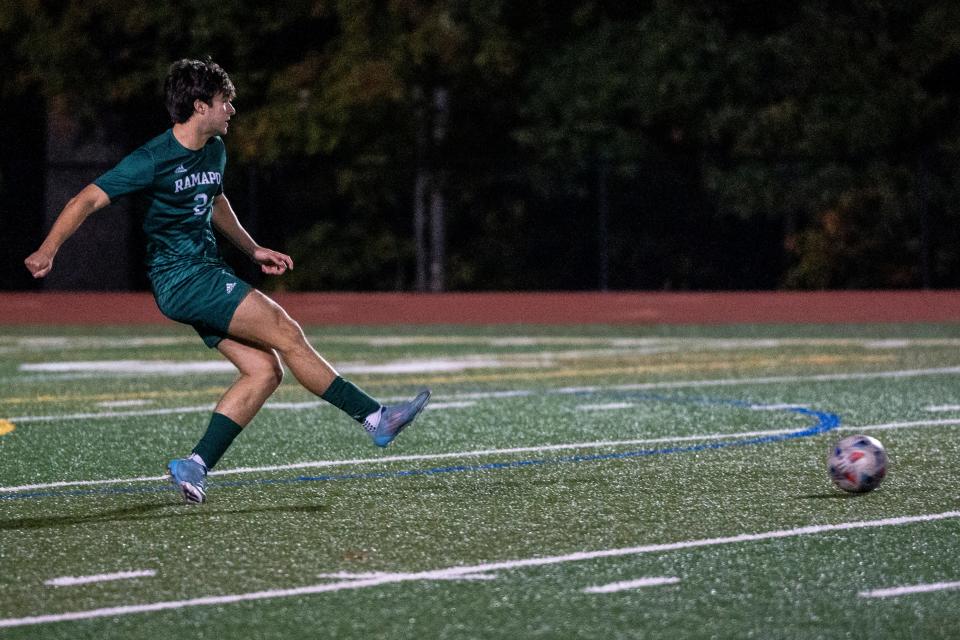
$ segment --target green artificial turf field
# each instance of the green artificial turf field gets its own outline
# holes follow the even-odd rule
[[[722,638],[957,637],[960,614],[960,445],[960,326],[878,326],[309,328],[310,341],[347,377],[386,402],[409,397],[424,385],[434,390],[430,408],[386,451],[375,448],[357,424],[301,389],[291,375],[213,472],[205,505],[187,506],[161,477],[168,459],[189,453],[232,374],[192,333],[175,327],[123,329],[0,328],[0,638]],[[887,479],[874,493],[852,497],[833,488],[824,472],[827,450],[839,438],[860,431],[884,442],[892,462]]]

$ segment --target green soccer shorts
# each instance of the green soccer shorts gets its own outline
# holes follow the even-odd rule
[[[157,306],[166,317],[193,327],[208,347],[215,348],[228,333],[229,325],[238,306],[252,289],[251,285],[237,277],[231,268],[224,263],[211,261],[158,272],[151,272],[150,277]]]

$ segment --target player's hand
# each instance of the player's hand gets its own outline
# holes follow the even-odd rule
[[[287,270],[293,270],[294,266],[292,258],[285,254],[270,249],[262,248],[255,249],[253,256],[253,260],[259,264],[263,273],[270,275],[281,275]]]
[[[38,251],[33,253],[24,260],[25,266],[31,273],[34,278],[41,278],[45,276],[51,271],[53,264],[53,257],[41,251]]]

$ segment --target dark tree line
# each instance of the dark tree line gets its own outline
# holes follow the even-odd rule
[[[159,88],[166,68],[174,58],[210,54],[230,72],[239,92],[228,148],[227,191],[261,241],[292,252],[299,266],[281,285],[293,289],[694,289],[960,287],[958,203],[958,78],[960,74],[960,6],[947,1],[829,3],[820,1],[714,3],[466,0],[294,1],[270,7],[253,1],[140,3],[103,0],[94,2],[17,2],[0,5],[0,145],[20,148],[21,161],[0,164],[0,230],[13,250],[1,266],[9,273],[20,264],[10,256],[40,237],[43,213],[35,204],[42,185],[50,123],[67,118],[81,131],[100,132],[128,151],[167,126]],[[18,174],[24,163],[35,168],[32,179]],[[0,285],[27,286],[9,274]]]

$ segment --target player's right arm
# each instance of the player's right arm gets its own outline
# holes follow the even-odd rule
[[[44,241],[38,249],[23,261],[34,278],[41,278],[47,275],[52,269],[54,257],[64,242],[75,232],[88,216],[109,204],[110,200],[107,194],[99,187],[94,184],[90,184],[73,197],[66,205],[56,220]]]

